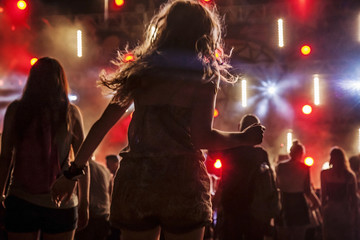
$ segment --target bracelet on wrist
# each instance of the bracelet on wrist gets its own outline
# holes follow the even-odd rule
[[[64,171],[63,174],[67,179],[71,180],[76,181],[80,178],[86,174],[86,172],[87,166],[80,167],[75,164],[75,162],[71,162],[69,169]]]

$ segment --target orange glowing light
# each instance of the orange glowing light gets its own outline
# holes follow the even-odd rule
[[[127,53],[124,57],[124,61],[126,62],[130,62],[135,60],[135,58],[133,54],[131,53]]]
[[[309,105],[304,105],[302,109],[302,111],[303,113],[308,115],[309,114],[312,112],[312,107]]]
[[[301,53],[305,56],[309,55],[311,52],[311,47],[309,45],[305,45],[301,47]]]
[[[0,7],[0,13],[3,13],[4,12],[4,8],[2,7]]]
[[[32,58],[30,61],[31,66],[33,66],[38,60],[38,58]]]
[[[222,164],[220,159],[216,159],[215,164],[214,162],[214,167],[218,169],[222,167]]]
[[[27,6],[27,3],[25,1],[21,0],[17,2],[17,5],[18,9],[23,10],[25,10]]]
[[[214,118],[216,118],[219,114],[218,110],[216,109],[214,109]]]
[[[306,157],[304,161],[305,165],[310,166],[312,166],[314,163],[314,161],[312,157]]]
[[[115,0],[115,5],[119,7],[124,5],[124,0]]]

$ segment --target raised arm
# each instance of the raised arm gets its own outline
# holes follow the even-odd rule
[[[208,83],[200,86],[197,90],[193,105],[191,128],[192,140],[196,147],[201,149],[218,150],[229,148],[237,147],[241,145],[255,145],[262,142],[264,127],[260,125],[253,125],[241,132],[227,132],[218,130],[213,128],[213,116],[215,105],[216,96],[215,91],[215,87],[213,83]]]
[[[15,116],[14,118],[16,106],[15,101],[9,105],[5,114],[4,121],[2,137],[1,143],[0,166],[0,181],[1,199],[2,202],[6,193],[6,186],[10,172],[10,168],[12,161],[14,147],[15,135],[14,128],[15,130],[14,122]]]

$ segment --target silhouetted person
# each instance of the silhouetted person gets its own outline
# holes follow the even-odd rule
[[[168,1],[152,19],[147,29],[145,40],[131,51],[134,55],[134,61],[124,61],[124,54],[119,53],[116,73],[101,77],[102,84],[114,91],[114,96],[102,115],[93,125],[76,157],[73,169],[73,177],[81,170],[105,135],[133,103],[135,108],[128,130],[128,138],[129,148],[120,154],[122,158],[120,166],[115,176],[110,216],[111,223],[114,227],[121,228],[122,240],[135,239],[157,240],[162,229],[166,239],[199,240],[203,238],[204,226],[211,222],[212,215],[209,177],[204,164],[204,157],[200,149],[218,150],[245,145],[253,145],[261,142],[264,129],[261,125],[255,125],[244,132],[224,132],[212,128],[215,99],[220,79],[226,80],[226,70],[229,66],[224,58],[221,62],[215,56],[216,50],[222,45],[221,26],[216,10],[205,7],[202,2],[189,0]],[[74,183],[68,176],[59,178],[53,186],[53,197],[60,201],[74,189]]]
[[[220,199],[214,202],[219,202],[219,206],[215,206],[219,209],[219,220],[220,227],[218,228],[220,239],[225,240],[243,239],[250,240],[264,239],[264,235],[271,235],[270,219],[275,217],[279,210],[278,198],[272,170],[269,162],[267,153],[262,147],[246,146],[240,146],[238,147],[215,152],[209,150],[209,156],[215,159],[220,158],[223,164],[222,169],[222,175],[216,197]],[[241,120],[239,126],[239,132],[243,131],[248,127],[254,124],[260,124],[259,120],[255,115],[247,114]],[[254,210],[256,198],[264,196],[263,202],[256,206],[259,208]],[[261,188],[261,193],[255,191]],[[262,196],[254,196],[257,194],[262,194]]]
[[[282,223],[283,225],[280,232],[281,236],[281,239],[288,240],[304,240],[307,229],[310,223],[309,214],[309,210],[306,198],[308,199],[311,204],[311,208],[317,209],[320,205],[320,200],[313,191],[311,187],[310,174],[310,168],[303,163],[303,158],[305,151],[304,146],[297,141],[294,141],[289,153],[290,159],[279,162],[278,166],[276,168],[276,181],[281,194],[282,216]]]
[[[69,102],[68,95],[69,90],[64,70],[57,60],[47,57],[39,59],[31,68],[25,88],[20,100],[16,100],[9,105],[5,115],[0,160],[0,188],[2,196],[7,195],[5,202],[6,209],[5,224],[9,239],[36,239],[40,233],[43,240],[52,239],[72,240],[78,223],[78,229],[86,226],[88,218],[88,177],[80,177],[86,173],[86,167],[78,176],[78,180],[73,181],[74,186],[78,181],[80,188],[80,199],[72,190],[67,197],[67,201],[61,204],[53,202],[50,194],[51,186],[58,177],[68,172],[71,148],[76,153],[82,143],[83,137],[82,118],[79,109]],[[13,168],[10,185],[7,194],[4,190],[10,173],[10,165],[13,164]]]
[[[339,147],[334,147],[330,153],[330,168],[321,171],[321,195],[323,218],[323,240],[338,240],[342,239],[353,240],[358,239],[358,209],[356,192],[357,194],[357,184],[355,175],[350,168],[349,163],[343,150]]]

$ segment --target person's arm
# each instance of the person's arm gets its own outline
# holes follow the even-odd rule
[[[90,158],[92,154],[100,143],[106,134],[115,124],[121,117],[125,112],[131,103],[125,106],[121,106],[114,104],[110,103],[105,110],[100,118],[94,123],[76,155],[74,163],[78,168],[84,167]],[[58,178],[54,184],[53,183],[51,194],[54,202],[58,204],[62,201],[68,200],[68,196],[73,192],[75,185],[76,181],[71,180],[63,176]]]
[[[310,173],[309,169],[307,169],[307,173],[305,181],[305,190],[304,192],[306,196],[311,202],[311,206],[309,206],[313,209],[316,209],[320,207],[321,203],[320,204],[320,200],[313,190],[311,186],[310,177]]]
[[[326,173],[324,169],[323,172],[322,170],[320,175],[321,185],[321,205],[324,206],[326,205],[327,201],[327,191],[326,176],[325,177]]]
[[[16,105],[14,101],[8,107],[5,114],[4,121],[2,137],[1,143],[0,166],[0,182],[1,198],[2,202],[6,193],[6,185],[9,177],[10,171],[10,167],[12,162],[15,138],[14,125]]]
[[[258,124],[252,126],[246,129],[242,132],[227,132],[218,130],[213,128],[213,116],[215,105],[216,96],[215,91],[215,86],[211,83],[206,83],[197,88],[194,99],[192,115],[191,128],[192,140],[195,146],[200,149],[219,150],[236,147],[243,145],[255,145],[262,142],[264,127]]]
[[[78,185],[78,195],[79,199],[78,212],[78,223],[77,230],[80,230],[86,227],[89,219],[89,202],[90,180],[90,175],[89,164],[85,170],[85,175],[79,178]],[[73,105],[74,122],[72,142],[72,146],[75,154],[77,153],[84,139],[83,122],[82,116],[80,111],[77,107]]]

